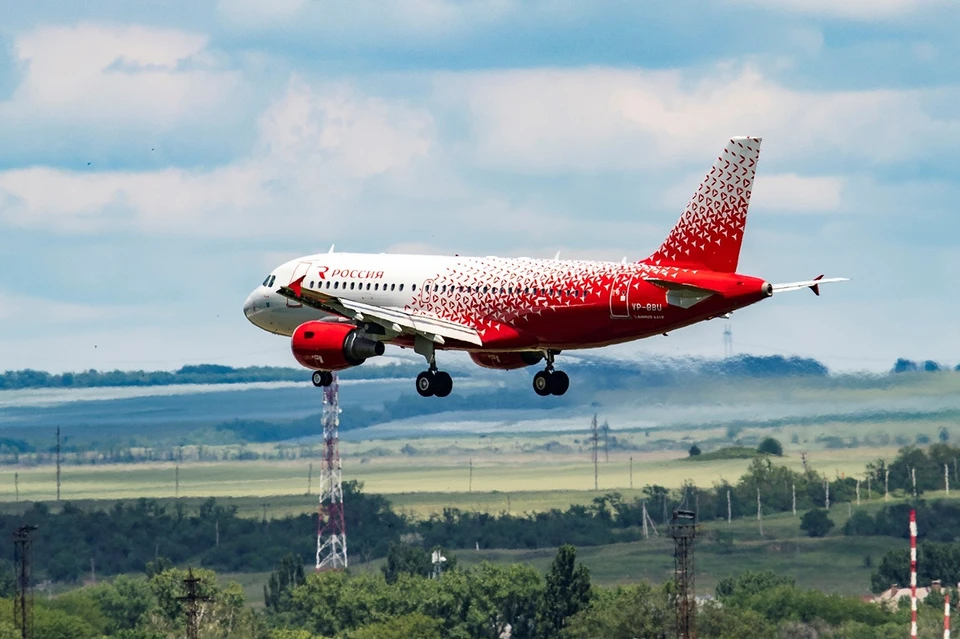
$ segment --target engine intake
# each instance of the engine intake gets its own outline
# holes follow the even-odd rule
[[[291,339],[291,350],[296,360],[304,367],[316,370],[334,371],[360,365],[368,358],[383,355],[384,347],[382,342],[369,339],[361,335],[355,326],[350,324],[314,321],[303,323],[294,332]]]

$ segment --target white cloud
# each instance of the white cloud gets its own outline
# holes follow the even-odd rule
[[[921,10],[929,10],[937,5],[947,4],[939,0],[844,0],[840,1],[830,0],[740,0],[741,3],[757,5],[769,10],[777,10],[806,15],[869,21],[885,20],[903,17]]]
[[[83,24],[73,27],[43,27],[17,38],[15,46],[20,61],[28,65],[26,76],[9,101],[0,104],[0,118],[24,120],[40,117],[69,122],[77,126],[94,122],[107,122],[114,126],[131,125],[170,125],[180,120],[228,106],[227,100],[239,90],[241,78],[238,72],[217,69],[206,50],[207,37],[200,34],[138,26],[113,26]]]
[[[315,90],[295,78],[282,98],[276,101],[261,118],[259,143],[252,157],[209,171],[174,169],[140,172],[79,172],[37,167],[0,172],[0,218],[13,225],[49,227],[67,231],[95,232],[118,227],[178,234],[228,236],[290,233],[290,229],[311,223],[328,231],[351,226],[343,203],[353,199],[364,181],[407,166],[430,152],[433,135],[430,114],[399,103],[362,96],[341,85]]]
[[[775,175],[759,175],[753,189],[751,204],[753,210],[762,209],[775,211],[820,213],[834,211],[840,207],[843,179],[836,177],[807,177],[790,173]]]
[[[424,40],[453,40],[465,32],[494,24],[518,9],[519,4],[513,0],[485,0],[478,2],[462,2],[458,0],[381,0],[377,2],[345,2],[334,0],[220,0],[217,9],[228,23],[240,28],[255,31],[283,28],[287,35],[309,33],[314,37],[343,42],[348,46],[354,47],[361,43],[376,43],[380,46],[385,39],[405,40],[422,44]]]
[[[754,68],[721,65],[705,70],[648,71],[595,68],[565,70],[541,69],[441,75],[436,83],[437,99],[449,109],[467,111],[471,143],[464,150],[481,165],[519,172],[596,171],[668,168],[714,157],[730,135],[758,135],[766,138],[764,156],[809,162],[816,159],[836,164],[842,151],[844,162],[891,163],[928,156],[932,149],[951,150],[960,137],[960,120],[954,116],[931,117],[929,110],[943,99],[940,90],[799,91],[774,83]],[[946,90],[957,97],[957,89]]]

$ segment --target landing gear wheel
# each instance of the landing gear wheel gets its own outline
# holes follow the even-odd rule
[[[435,374],[436,389],[434,393],[435,397],[446,397],[452,392],[453,386],[453,381],[449,373],[440,371]]]
[[[533,387],[536,393],[541,396],[546,396],[551,394],[551,374],[547,371],[540,371],[533,377]]]
[[[416,389],[419,395],[426,397],[433,396],[436,392],[437,386],[436,375],[431,371],[424,371],[417,376],[416,383]]]
[[[311,378],[312,383],[316,387],[326,387],[332,385],[333,378],[332,373],[325,371],[314,371]]]
[[[559,396],[565,394],[569,387],[569,378],[567,374],[562,371],[554,371],[550,377],[550,391],[552,395]]]

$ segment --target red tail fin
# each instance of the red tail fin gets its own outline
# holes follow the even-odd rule
[[[649,264],[683,266],[723,272],[736,272],[750,197],[762,138],[736,137],[731,139],[687,206],[679,221],[659,249],[643,262]]]

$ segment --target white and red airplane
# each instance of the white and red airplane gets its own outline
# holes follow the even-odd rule
[[[437,350],[465,350],[479,366],[506,370],[546,363],[534,377],[533,388],[540,395],[563,395],[569,386],[569,376],[554,367],[555,356],[565,350],[594,348],[662,334],[751,305],[780,292],[810,288],[819,296],[819,285],[844,279],[822,279],[776,285],[736,272],[761,139],[737,136],[729,141],[665,241],[651,256],[636,263],[515,258],[333,253],[304,256],[277,267],[247,299],[243,309],[247,318],[259,328],[291,338],[292,353],[298,362],[313,371],[313,383],[319,387],[331,384],[331,372],[362,364],[367,359],[384,354],[385,343],[412,349],[427,359],[428,369],[417,376],[416,387],[420,395],[446,397],[454,387],[450,375],[437,369]]]

